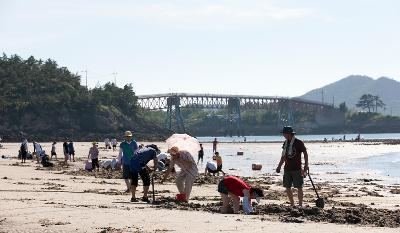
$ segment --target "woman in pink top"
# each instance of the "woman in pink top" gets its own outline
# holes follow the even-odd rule
[[[179,166],[181,170],[176,179],[176,183],[178,190],[180,194],[185,194],[187,202],[189,199],[193,184],[198,174],[198,170],[197,165],[192,155],[187,151],[181,150],[177,147],[173,147],[168,151],[171,155],[171,161],[162,181],[163,183],[169,175],[175,164]]]

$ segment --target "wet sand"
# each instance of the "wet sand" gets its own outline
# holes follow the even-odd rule
[[[26,164],[21,164],[15,157],[18,144],[5,144],[5,149],[0,149],[0,154],[13,157],[0,160],[0,232],[171,232],[208,232],[212,231],[267,232],[398,232],[400,225],[400,186],[383,184],[380,180],[368,179],[349,179],[344,182],[325,182],[323,177],[316,182],[319,192],[325,199],[326,207],[322,210],[315,207],[315,194],[308,182],[305,186],[305,206],[293,208],[289,206],[281,184],[281,174],[266,173],[256,177],[244,177],[249,183],[256,184],[264,188],[266,196],[258,206],[254,202],[255,215],[219,214],[220,201],[216,186],[220,178],[201,174],[194,184],[190,203],[180,203],[173,200],[177,192],[172,176],[164,185],[159,183],[162,174],[157,173],[155,176],[156,204],[130,203],[130,194],[124,193],[125,185],[119,171],[111,171],[89,172],[81,170],[90,143],[76,143],[77,161],[66,168],[56,161],[56,167],[49,169],[41,167],[28,159]],[[116,156],[116,152],[101,150],[100,158],[112,158]],[[140,196],[142,188],[139,183],[138,196]],[[330,174],[321,174],[322,177]]]

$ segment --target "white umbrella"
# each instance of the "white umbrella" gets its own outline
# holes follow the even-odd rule
[[[191,153],[192,157],[197,155],[199,150],[200,150],[200,145],[197,139],[186,134],[174,134],[166,140],[167,145],[169,149],[175,146],[179,148],[179,150],[185,150]]]

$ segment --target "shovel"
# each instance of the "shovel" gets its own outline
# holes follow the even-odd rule
[[[315,202],[317,207],[323,209],[324,207],[324,199],[320,197],[316,189],[312,179],[309,173],[310,172],[307,172],[312,185],[315,192],[317,196],[317,200]]]
[[[154,171],[151,177],[152,188],[152,192],[153,204],[155,204],[155,197],[154,182],[154,177],[155,171]]]

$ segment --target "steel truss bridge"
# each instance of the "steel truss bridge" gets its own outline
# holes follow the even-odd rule
[[[266,96],[240,95],[204,94],[171,93],[167,94],[142,95],[138,96],[138,104],[141,108],[149,110],[167,110],[167,117],[165,121],[166,128],[173,130],[173,122],[176,126],[176,132],[185,132],[185,127],[181,112],[182,108],[209,109],[226,109],[226,127],[231,136],[233,131],[240,136],[243,132],[241,125],[241,111],[253,109],[263,109],[273,111],[277,113],[277,122],[278,126],[289,124],[294,126],[295,120],[292,113],[299,112],[306,112],[314,114],[328,111],[334,109],[333,105],[320,102],[307,100],[299,98],[294,98]]]

